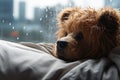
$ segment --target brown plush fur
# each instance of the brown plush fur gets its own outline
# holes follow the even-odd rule
[[[115,47],[119,45],[119,36],[120,18],[120,14],[118,10],[114,9],[108,7],[97,10],[96,10],[92,8],[82,9],[83,8],[78,8],[74,7],[76,8],[67,8],[61,11],[58,16],[58,24],[59,28],[57,32],[57,41],[54,48],[54,56],[69,61],[73,61],[83,59],[87,59],[91,58],[95,59],[100,58],[104,56],[108,56],[111,50]],[[60,43],[60,42],[64,42],[65,43]]]

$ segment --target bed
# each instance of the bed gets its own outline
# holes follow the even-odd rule
[[[72,62],[67,62],[54,57],[54,56],[51,55],[51,52],[53,45],[52,43],[18,43],[1,40],[0,41],[0,80],[120,80],[120,47],[116,47],[115,49],[111,50],[111,52],[108,58],[104,57],[100,59],[97,60],[91,59],[83,61],[80,60]],[[26,45],[28,46],[25,46]]]

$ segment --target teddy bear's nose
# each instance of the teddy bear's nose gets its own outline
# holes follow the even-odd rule
[[[57,48],[58,50],[62,50],[67,46],[68,42],[64,41],[57,41]]]

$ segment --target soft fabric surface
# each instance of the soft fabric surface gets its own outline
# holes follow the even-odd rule
[[[120,80],[120,47],[118,47],[112,50],[110,55],[109,58],[102,58],[98,60],[88,59],[90,60],[80,61],[70,62],[68,63],[62,60],[58,59],[51,55],[52,46],[54,45],[50,44],[45,44],[41,43],[37,44],[31,43],[23,43],[19,44],[11,42],[0,40],[0,80]],[[21,44],[26,44],[25,45],[27,44],[29,47],[22,45]]]

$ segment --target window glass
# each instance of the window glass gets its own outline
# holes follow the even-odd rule
[[[19,42],[23,41],[32,42],[53,42],[56,40],[55,33],[57,29],[57,21],[56,19],[58,12],[64,8],[68,7],[72,7],[76,6],[84,8],[87,7],[92,7],[97,9],[102,7],[109,6],[113,7],[114,8],[118,8],[119,10],[120,4],[119,6],[120,2],[119,0],[0,0],[0,39],[12,41]]]

